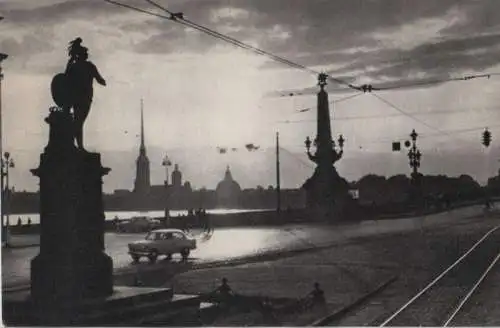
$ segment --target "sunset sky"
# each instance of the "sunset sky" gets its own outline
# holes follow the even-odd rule
[[[132,188],[139,142],[140,98],[144,99],[146,138],[153,184],[159,184],[165,179],[161,160],[166,151],[195,187],[213,188],[223,176],[226,165],[230,165],[234,176],[243,187],[274,184],[274,134],[279,131],[282,147],[282,180],[284,187],[299,187],[311,173],[313,167],[305,155],[304,138],[315,135],[317,75],[280,64],[179,24],[114,6],[101,0],[0,0],[0,51],[10,55],[3,65],[3,149],[10,151],[16,162],[11,179],[17,189],[36,190],[38,181],[27,170],[36,167],[48,137],[48,127],[43,121],[51,105],[50,84],[52,77],[65,69],[68,42],[80,35],[90,51],[90,57],[109,84],[104,88],[94,83],[94,102],[85,126],[87,149],[103,153],[103,165],[113,168],[103,185],[106,191]],[[417,81],[500,72],[500,2],[496,0],[420,0],[416,1],[390,0],[157,0],[174,12],[183,12],[190,20],[318,71],[324,71],[351,83],[390,86]],[[402,114],[373,95],[361,94],[331,106],[334,137],[341,133],[346,137],[345,156],[337,165],[341,175],[352,181],[367,173],[387,175],[410,173],[405,152],[391,153],[391,141],[404,140],[414,127],[420,135],[419,145],[423,153],[422,172],[426,174],[469,174],[483,182],[487,176],[495,175],[499,164],[500,118],[500,76],[441,84],[430,87],[382,91],[375,93],[401,110],[416,115],[418,121]],[[328,88],[332,101],[356,94],[330,81]],[[482,130],[488,126],[493,134],[492,146],[485,152],[480,143]],[[141,0],[119,0],[125,3],[160,13],[158,9]],[[218,154],[216,147],[238,148],[225,154]],[[243,146],[248,143],[259,145],[259,150],[250,152]],[[289,91],[303,94],[289,97]]]

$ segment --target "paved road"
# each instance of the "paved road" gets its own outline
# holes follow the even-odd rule
[[[459,224],[452,225],[439,229],[430,229],[420,232],[416,231],[388,236],[377,236],[341,250],[338,256],[340,264],[355,258],[358,263],[371,266],[392,267],[399,275],[399,279],[388,288],[345,316],[328,323],[333,326],[378,326],[459,258],[488,231],[500,224],[500,216],[492,215],[476,220],[464,220]],[[440,285],[430,301],[428,297],[424,297],[424,301],[416,304],[415,316],[394,323],[395,325],[412,326],[424,325],[439,326],[458,303],[457,296],[472,285],[471,279],[478,279],[474,272],[500,250],[500,245],[497,240],[500,236],[500,230],[492,235],[485,247],[478,248],[477,252],[471,253],[472,257],[456,272],[451,271],[451,279],[447,279]],[[463,309],[464,313],[453,325],[483,326],[484,325],[500,325],[500,303],[498,299],[500,288],[498,281],[500,277],[500,264],[494,269],[488,285],[483,286],[477,296],[473,297],[473,302]]]
[[[378,222],[369,221],[358,224],[353,224],[338,226],[316,226],[299,225],[271,228],[240,228],[220,229],[216,230],[211,239],[199,243],[199,248],[191,253],[192,260],[196,263],[204,263],[227,260],[267,253],[273,251],[284,251],[330,245],[343,242],[358,237],[403,231],[409,231],[427,229],[437,225],[444,225],[462,221],[482,213],[482,206],[473,206],[473,207],[456,210],[450,212],[414,219],[385,220]],[[2,255],[2,280],[5,287],[29,283],[30,261],[38,252],[38,246],[20,249],[5,250]],[[106,248],[106,253],[112,257],[115,270],[125,270],[135,268],[127,252],[127,244],[131,241],[143,238],[141,234],[127,234],[107,233],[105,238]],[[157,265],[166,265],[160,261]],[[180,260],[174,257],[174,262]]]
[[[481,284],[477,290],[470,299],[464,306],[462,311],[456,316],[452,322],[452,326],[500,326],[500,264],[498,261],[489,274]]]

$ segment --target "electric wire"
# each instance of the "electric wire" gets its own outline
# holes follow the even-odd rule
[[[103,0],[103,1],[139,12],[175,22],[179,23],[210,35],[214,37],[227,42],[244,49],[252,51],[257,54],[262,55],[281,63],[316,75],[321,73],[317,71],[300,64],[295,63],[289,60],[258,48],[247,44],[211,29],[193,22],[183,17],[183,13],[174,13],[153,1],[149,0],[144,0],[169,14],[171,16],[166,16],[119,2],[112,0]],[[344,85],[357,90],[357,87],[351,84],[336,78],[328,76],[328,79],[340,84]]]
[[[500,73],[487,73],[483,74],[468,75],[460,77],[454,77],[424,81],[419,81],[408,83],[403,83],[398,85],[387,87],[372,87],[372,91],[382,91],[395,90],[407,88],[413,88],[433,85],[456,81],[468,81],[473,79],[482,78],[491,78],[491,76],[495,76],[500,75]]]
[[[287,149],[282,147],[279,147],[281,151],[282,150],[290,157],[291,157],[303,165],[308,168],[314,168],[314,165],[308,162],[307,162],[301,158],[300,158],[295,154]]]
[[[363,95],[363,93],[356,93],[356,94],[348,96],[335,100],[329,102],[329,104],[335,104],[352,99],[361,95]],[[295,111],[300,113],[309,111],[315,108],[316,107],[308,107]]]
[[[145,1],[170,15],[170,16],[163,15],[112,0],[103,0],[106,2],[142,13],[179,23],[210,35],[214,37],[232,44],[239,47],[267,57],[276,61],[294,68],[300,69],[304,71],[318,75],[320,72],[299,64],[293,62],[289,60],[252,46],[230,37],[211,29],[198,24],[186,19],[182,13],[175,13],[170,11],[164,7],[151,0],[145,0]],[[327,75],[328,79],[340,84],[347,86],[351,89],[361,91],[360,94],[368,92],[380,100],[404,115],[412,119],[433,130],[440,131],[439,129],[418,118],[413,115],[406,112],[380,96],[372,93],[372,90],[380,91],[389,90],[414,86],[420,86],[428,84],[433,84],[451,81],[463,81],[478,78],[489,78],[493,75],[500,75],[500,73],[491,73],[489,74],[482,74],[446,79],[440,79],[390,87],[382,87],[378,88],[371,85],[356,86],[331,76]],[[350,99],[356,95],[345,98]]]

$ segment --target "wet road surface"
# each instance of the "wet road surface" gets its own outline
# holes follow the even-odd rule
[[[199,240],[197,249],[191,252],[190,260],[196,264],[223,261],[273,252],[283,252],[292,250],[332,245],[359,237],[402,231],[418,230],[470,218],[481,213],[483,208],[477,206],[425,217],[409,219],[385,220],[377,222],[371,221],[341,225],[293,225],[281,227],[235,228],[216,229],[209,240]],[[2,252],[2,281],[4,287],[27,284],[29,280],[31,259],[39,253],[39,247],[30,247],[18,249],[7,249]],[[143,239],[145,234],[106,233],[105,238],[106,253],[112,257],[115,272],[136,268],[128,254],[127,244],[133,241]],[[177,254],[173,257],[173,262],[179,262],[181,257]],[[156,265],[165,265],[164,261],[160,260]],[[196,236],[197,232],[195,230],[192,234]]]

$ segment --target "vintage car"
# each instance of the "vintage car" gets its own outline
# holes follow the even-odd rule
[[[189,255],[191,250],[196,249],[196,240],[182,231],[177,229],[159,229],[149,232],[146,236],[144,240],[133,242],[128,244],[129,252],[134,262],[138,262],[141,257],[147,257],[153,264],[160,255],[166,255],[167,259],[171,259],[172,255],[179,252],[185,261]]]
[[[116,225],[116,230],[119,232],[147,232],[156,229],[161,228],[161,221],[157,220],[146,217],[134,217],[127,220],[119,221]]]

